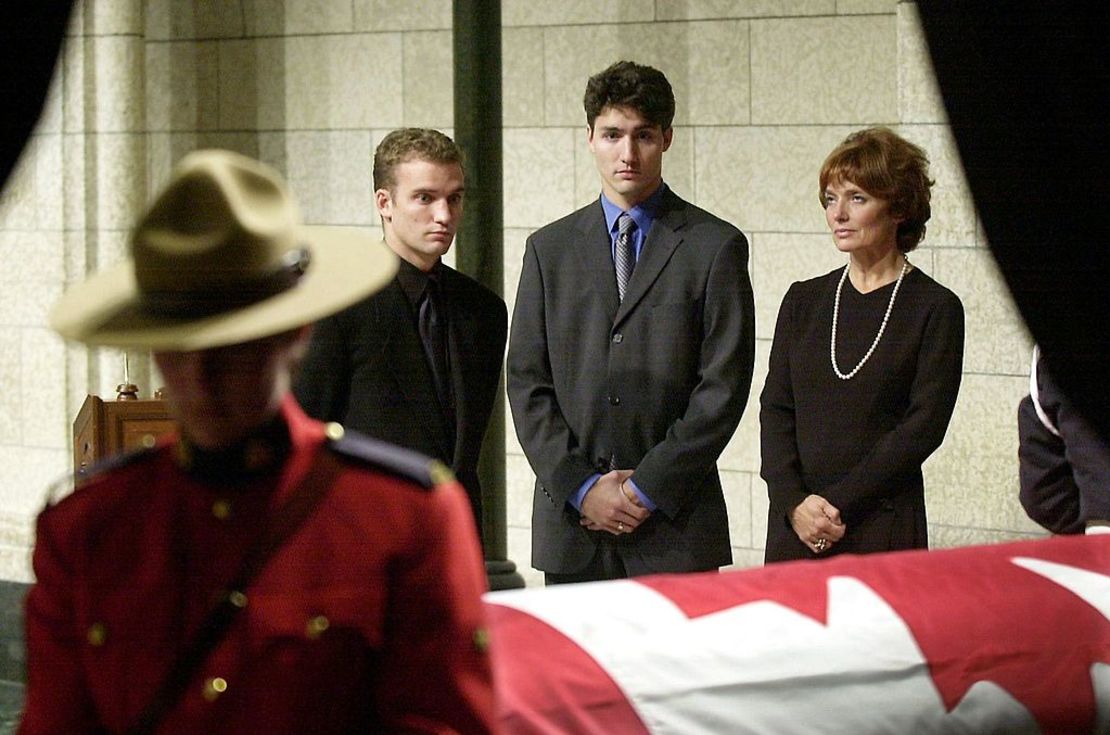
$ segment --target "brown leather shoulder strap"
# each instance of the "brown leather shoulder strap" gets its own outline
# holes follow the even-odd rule
[[[260,538],[248,551],[239,569],[213,608],[202,622],[195,636],[177,659],[154,696],[134,723],[127,731],[130,735],[145,735],[155,732],[162,719],[174,708],[195,674],[222,640],[239,613],[247,604],[246,591],[266,565],[312,514],[331,488],[341,469],[341,464],[334,454],[325,447],[321,447],[309,471],[287,501],[275,511]]]

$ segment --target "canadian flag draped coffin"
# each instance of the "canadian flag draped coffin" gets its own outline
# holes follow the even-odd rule
[[[718,574],[663,575],[636,579],[487,594],[496,678],[506,732],[516,734],[597,734],[884,733],[1110,733],[1110,536],[1084,536],[930,552],[907,552],[775,565],[759,569]]]

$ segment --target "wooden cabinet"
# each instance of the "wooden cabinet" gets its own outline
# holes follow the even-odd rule
[[[105,401],[94,395],[88,395],[73,424],[74,438],[74,469],[79,479],[93,465],[117,454],[152,446],[158,437],[175,430],[176,424],[169,414],[165,401],[157,399],[141,400],[137,399]]]

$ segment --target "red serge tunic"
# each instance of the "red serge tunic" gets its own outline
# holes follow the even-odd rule
[[[480,595],[486,590],[483,564],[465,494],[454,481],[428,486],[406,477],[384,456],[376,463],[341,454],[343,468],[323,502],[270,561],[247,590],[247,604],[163,723],[158,733],[312,733],[369,732],[484,733],[493,729],[494,703]],[[175,657],[203,619],[212,600],[235,573],[266,512],[287,498],[326,447],[322,424],[308,419],[290,397],[281,410],[289,428],[291,450],[277,472],[244,484],[207,485],[190,478],[176,464],[170,442],[97,477],[40,515],[34,560],[37,581],[27,599],[28,686],[21,733],[121,732],[133,722],[151,699]]]

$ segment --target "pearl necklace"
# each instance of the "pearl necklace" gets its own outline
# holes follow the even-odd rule
[[[836,342],[839,307],[842,287],[849,273],[850,263],[846,265],[838,284],[835,296],[832,323],[830,347],[830,356],[833,369],[838,378],[842,380],[848,380],[855,376],[868,360],[876,348],[885,330],[898,292],[909,265],[907,258],[903,255],[904,262],[877,334],[871,345],[856,367],[846,374],[839,369],[836,356]]]

